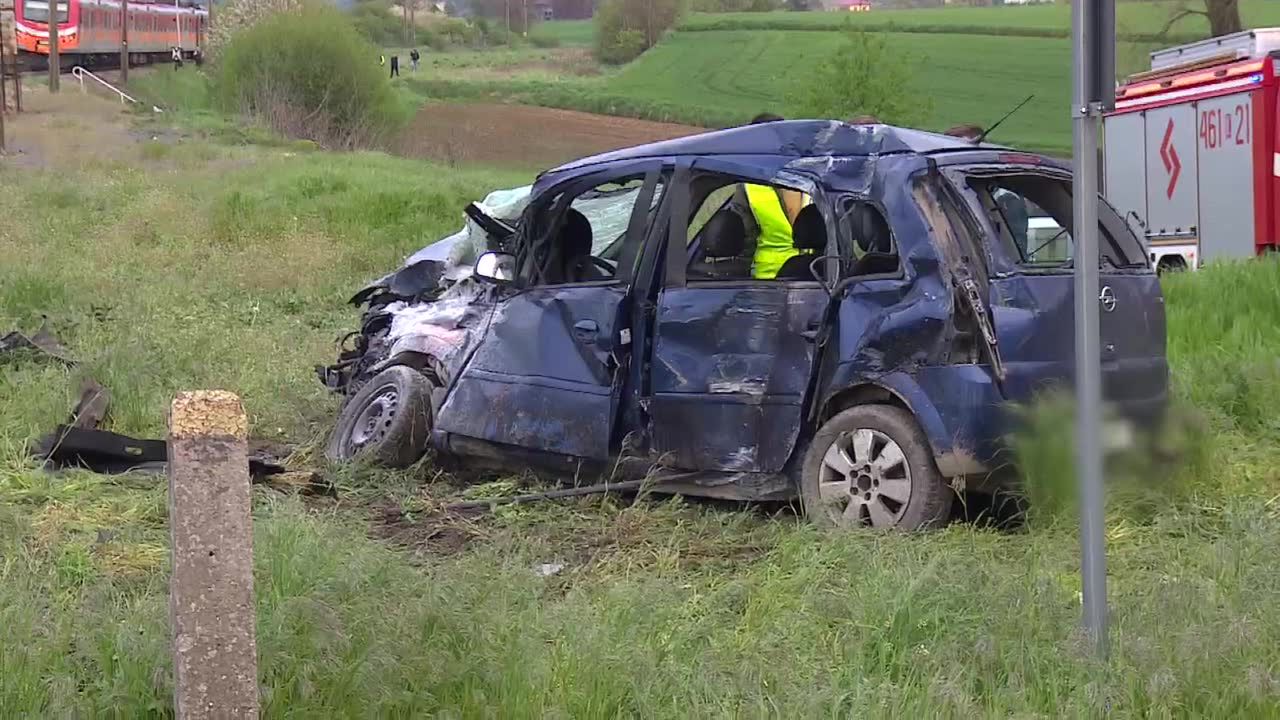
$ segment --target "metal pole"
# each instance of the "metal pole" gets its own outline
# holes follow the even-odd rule
[[[120,63],[121,73],[120,77],[122,86],[128,83],[129,62],[128,41],[129,18],[128,9],[128,0],[122,0]]]
[[[1098,129],[1101,106],[1096,100],[1091,73],[1102,38],[1096,37],[1096,15],[1107,0],[1077,0],[1072,3],[1073,44],[1073,233],[1075,244],[1074,280],[1076,391],[1076,456],[1081,508],[1080,538],[1082,555],[1083,622],[1101,657],[1107,656],[1108,644],[1104,523],[1101,395],[1099,309],[1099,276],[1097,173]]]
[[[47,25],[49,32],[49,54],[48,58],[49,82],[49,89],[51,93],[58,93],[60,86],[60,46],[58,9],[60,4],[57,0],[49,0],[48,19]]]

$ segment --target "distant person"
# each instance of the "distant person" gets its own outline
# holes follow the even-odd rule
[[[386,58],[385,54],[379,54],[379,67],[386,67]]]
[[[419,68],[420,54],[416,48],[411,51],[410,56],[411,61],[412,69],[415,73]]]
[[[193,60],[197,66],[197,67],[201,67],[203,63],[203,53],[201,48],[197,46],[193,51]]]
[[[390,73],[390,77],[394,78],[400,76],[399,69],[399,62],[398,55],[391,55]]]
[[[183,62],[182,52],[180,48],[175,46],[171,51],[171,57],[175,71],[181,69]]]

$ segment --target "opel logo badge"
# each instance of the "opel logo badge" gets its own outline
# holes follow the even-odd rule
[[[1100,291],[1099,300],[1103,308],[1107,312],[1111,312],[1116,308],[1117,300],[1114,291],[1108,286],[1104,286]]]

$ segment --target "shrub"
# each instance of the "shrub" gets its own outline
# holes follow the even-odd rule
[[[557,48],[561,46],[561,42],[559,38],[555,36],[536,32],[530,34],[529,39],[530,43],[536,48],[545,49]]]
[[[479,29],[463,20],[455,18],[449,18],[436,23],[433,29],[437,36],[441,37],[448,44],[462,46],[469,46],[475,44],[480,35]]]
[[[227,110],[262,120],[275,130],[295,138],[311,140],[324,147],[346,149],[374,144],[404,120],[403,110],[377,63],[378,52],[343,15],[329,8],[307,8],[300,13],[278,14],[231,38],[219,63],[216,83],[219,100]]]
[[[792,100],[793,104],[805,117],[846,120],[861,115],[871,115],[884,122],[901,125],[916,125],[928,116],[930,105],[927,99],[913,96],[910,87],[916,64],[915,59],[895,49],[882,37],[860,31],[852,31],[839,51],[820,64],[805,84],[801,85]]]
[[[596,56],[602,63],[619,64],[631,61],[659,41],[664,33],[672,27],[682,12],[682,0],[607,0],[598,7],[596,14]]]
[[[385,0],[368,0],[354,5],[349,12],[352,24],[366,37],[372,42],[379,45],[397,45],[403,41],[404,29],[402,21],[392,15],[390,3]]]

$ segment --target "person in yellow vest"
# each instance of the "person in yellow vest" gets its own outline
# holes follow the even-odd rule
[[[755,249],[752,266],[752,277],[756,279],[774,279],[785,262],[799,253],[793,246],[792,226],[796,216],[810,200],[805,194],[796,191],[755,184],[743,184],[743,188],[751,217],[757,230]],[[751,125],[783,120],[780,116],[764,112],[752,120]]]

